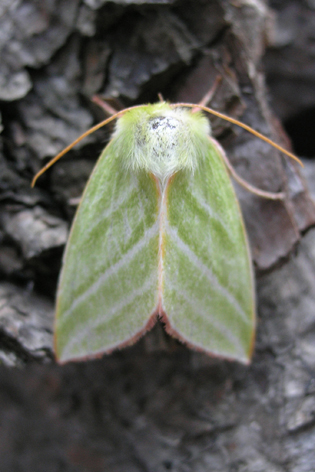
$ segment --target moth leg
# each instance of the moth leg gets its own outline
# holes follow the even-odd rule
[[[229,172],[234,179],[244,188],[248,191],[260,197],[272,200],[284,200],[285,196],[284,192],[278,192],[274,193],[272,192],[264,191],[252,185],[238,175],[234,168],[231,164],[225,152],[218,142],[217,142],[210,137],[210,139],[214,145],[218,148],[226,166]]]
[[[209,104],[217,91],[218,87],[222,81],[222,77],[221,75],[217,75],[215,80],[213,84],[209,90],[206,94],[198,104],[198,105],[203,106],[207,106],[207,104]],[[193,107],[192,112],[195,112],[200,109],[196,106],[196,108],[194,108]]]
[[[118,99],[115,99],[106,97],[102,98],[102,97],[98,95],[94,95],[92,98],[92,102],[94,103],[105,111],[106,116],[111,116],[122,110],[124,108]],[[108,102],[112,102],[114,106],[113,106]]]
[[[68,204],[71,206],[77,206],[79,205],[81,201],[81,197],[73,197],[68,200]]]

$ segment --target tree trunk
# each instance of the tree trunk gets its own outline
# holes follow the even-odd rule
[[[285,146],[291,146],[282,127],[269,108],[262,64],[266,45],[270,45],[265,64],[275,108],[294,138],[308,146],[307,156],[312,156],[312,138],[307,138],[305,112],[311,121],[315,107],[315,74],[312,65],[312,44],[315,16],[312,2],[274,1],[274,12],[261,0],[43,0],[0,1],[0,99],[3,124],[0,169],[1,208],[0,223],[0,356],[2,363],[0,378],[1,440],[0,471],[187,471],[312,472],[315,464],[315,350],[315,230],[310,229],[315,222],[315,208],[304,179],[315,175],[314,164],[306,160],[304,178],[295,162],[285,158],[267,144],[219,119],[210,120],[214,136],[224,147],[237,172],[250,183],[264,190],[287,192],[285,201],[266,201],[236,186],[249,236],[256,273],[258,325],[255,353],[250,366],[219,360],[191,350],[166,336],[160,324],[133,346],[91,362],[57,366],[52,358],[54,298],[62,253],[75,208],[73,201],[79,197],[97,158],[108,139],[108,129],[93,134],[43,176],[34,189],[29,188],[32,177],[43,164],[104,115],[90,100],[98,93],[124,106],[157,101],[160,92],[167,101],[199,102],[219,75],[222,79],[210,106],[244,122]],[[305,119],[299,129],[299,116]]]

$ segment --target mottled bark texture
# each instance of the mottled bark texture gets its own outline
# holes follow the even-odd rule
[[[314,36],[315,12],[314,0],[274,0],[270,9],[263,0],[44,0],[0,0],[0,100],[2,119],[0,174],[1,205],[0,224],[0,411],[0,471],[103,471],[308,472],[315,470],[315,230],[310,229],[315,221],[314,205],[298,167],[261,141],[217,119],[211,120],[215,137],[221,142],[239,174],[258,187],[272,191],[287,191],[286,202],[269,202],[237,188],[248,230],[257,277],[258,330],[255,354],[250,367],[213,359],[190,350],[165,336],[160,325],[134,346],[94,362],[57,367],[52,359],[53,302],[62,251],[74,210],[73,199],[79,197],[95,161],[110,134],[108,130],[92,135],[40,179],[35,189],[30,189],[31,177],[47,160],[103,116],[90,99],[97,92],[125,105],[157,100],[158,92],[171,101],[199,101],[209,89],[218,74],[223,78],[211,106],[243,121],[288,147],[289,140],[268,105],[262,61],[266,46],[270,46],[264,60],[274,108],[296,140],[300,139],[309,157],[315,154],[315,141],[306,128],[313,129],[315,102]],[[307,179],[315,175],[314,164],[307,160],[304,174]]]

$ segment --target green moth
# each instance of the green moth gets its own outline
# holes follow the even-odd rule
[[[201,112],[185,108],[193,105],[176,106],[162,103],[131,108],[119,113],[115,131],[111,140],[102,153],[87,184],[74,220],[64,256],[57,297],[55,328],[55,350],[57,361],[64,362],[97,357],[133,343],[160,319],[164,324],[166,332],[193,348],[217,356],[248,363],[253,350],[255,330],[255,294],[251,256],[240,208],[228,173],[224,151],[211,136],[209,122]]]

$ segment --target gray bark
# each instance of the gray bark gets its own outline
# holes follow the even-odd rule
[[[272,191],[286,191],[286,202],[268,202],[237,188],[250,240],[257,278],[258,327],[255,355],[249,367],[208,357],[192,351],[167,337],[159,325],[133,346],[94,362],[56,366],[52,354],[53,304],[62,251],[74,211],[73,198],[79,197],[89,174],[107,138],[108,130],[91,136],[39,180],[35,190],[29,187],[32,176],[48,160],[103,115],[89,100],[96,93],[111,97],[125,105],[157,100],[158,92],[171,101],[199,102],[219,73],[223,80],[210,106],[245,122],[286,146],[290,142],[268,104],[262,64],[266,43],[271,45],[264,61],[279,118],[287,120],[314,104],[313,94],[315,75],[312,65],[312,23],[315,19],[312,2],[285,1],[273,3],[280,11],[271,11],[263,1],[191,0],[120,1],[86,0],[0,1],[0,95],[3,124],[0,170],[1,211],[0,220],[0,407],[1,411],[0,470],[35,471],[227,471],[310,472],[314,470],[315,416],[315,236],[315,208],[304,178],[314,183],[315,165],[307,160],[303,176],[296,165],[245,132],[213,118],[213,135],[221,142],[239,174],[257,187]]]

